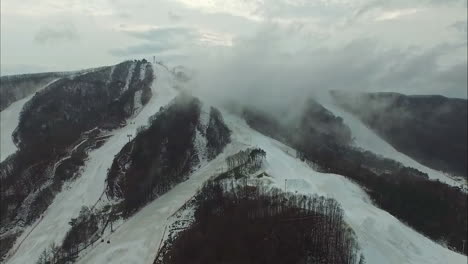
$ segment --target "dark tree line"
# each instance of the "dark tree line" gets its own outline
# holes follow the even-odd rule
[[[335,92],[333,94],[342,107],[354,114],[395,148],[429,167],[461,176],[467,177],[468,168],[467,163],[468,158],[467,141],[468,104],[466,99],[448,98],[439,95],[429,96],[410,96],[394,93],[370,93],[348,94]]]
[[[97,217],[89,208],[84,207],[80,212],[80,215],[76,218],[71,219],[70,224],[71,228],[67,233],[64,239],[61,247],[66,255],[74,255],[79,249],[80,244],[86,243],[93,234],[98,230],[99,226],[99,222],[104,222]]]
[[[179,232],[166,248],[160,259],[156,259],[154,263],[175,264],[180,263],[189,264],[234,263],[245,264],[250,263],[254,264],[295,263],[299,264],[312,263],[359,263],[358,248],[353,231],[343,222],[343,211],[335,200],[318,196],[307,196],[286,194],[276,189],[272,190],[261,185],[253,186],[238,184],[232,185],[225,181],[208,181],[195,198],[196,207],[194,224],[184,230]]]
[[[65,237],[60,245],[52,244],[43,251],[36,264],[57,264],[74,263],[79,255],[80,252],[97,243],[106,243],[102,237],[102,236],[107,227],[108,230],[110,221],[115,221],[115,215],[111,206],[107,206],[99,210],[94,210],[93,208],[83,207],[80,212],[78,217],[71,219],[70,223],[70,228]]]
[[[149,127],[141,129],[135,138],[125,146],[115,158],[107,179],[108,186],[107,191],[108,195],[112,197],[123,198],[122,207],[125,216],[129,216],[148,202],[171,189],[175,185],[186,179],[187,176],[199,162],[200,158],[195,148],[194,143],[196,129],[199,124],[201,105],[200,100],[185,94],[176,97],[174,102],[151,118]],[[230,132],[222,121],[222,117],[218,116],[219,112],[213,108],[207,133],[207,146],[211,150],[211,159],[219,154],[230,140]]]
[[[182,181],[192,168],[192,164],[196,163],[196,155],[193,143],[196,125],[199,123],[200,101],[183,95],[176,98],[175,102],[158,114],[147,129],[142,131],[130,142],[124,147],[114,160],[107,178],[109,197],[123,198],[122,211],[128,216],[159,195],[166,192],[174,185]]]
[[[88,151],[99,146],[105,139],[99,136],[102,131],[118,127],[132,113],[124,113],[127,101],[131,101],[133,107],[133,96],[120,93],[129,72],[130,62],[125,62],[112,67],[105,67],[74,77],[65,77],[55,82],[39,92],[29,101],[25,105],[20,115],[19,125],[13,135],[14,141],[20,149],[0,164],[1,189],[0,194],[0,221],[4,231],[13,226],[21,227],[31,223],[40,216],[53,200],[56,193],[60,191],[63,182],[76,176],[84,162]],[[153,78],[151,70],[147,70],[145,78],[130,84],[129,91],[134,93],[139,89],[149,89]],[[2,252],[12,244],[2,240],[0,244]],[[72,148],[84,141],[80,148]],[[144,65],[141,61],[135,65]],[[121,100],[126,96],[127,100]]]
[[[239,178],[246,177],[253,173],[257,172],[261,168],[266,157],[266,152],[259,148],[247,148],[249,149],[242,150],[237,153],[227,157],[226,160],[227,167],[228,165],[227,171],[218,176],[218,180],[232,177]]]
[[[111,229],[114,221],[122,216],[127,217],[155,197],[165,192],[184,178],[183,168],[178,166],[183,163],[184,157],[192,159],[195,163],[197,158],[193,145],[194,130],[198,123],[199,111],[201,104],[197,99],[183,94],[175,100],[171,105],[150,119],[152,124],[147,128],[141,129],[135,139],[124,147],[116,157],[109,173],[107,194],[115,198],[123,198],[123,202],[114,206],[108,206],[99,211],[83,207],[78,217],[70,221],[71,228],[67,233],[61,245],[51,245],[43,254],[38,263],[45,264],[71,263],[77,258],[80,252],[95,243],[102,243],[101,239],[103,231]],[[154,177],[150,180],[155,184],[144,189],[135,189],[143,187],[139,181],[149,182],[147,178],[141,177]],[[142,170],[133,171],[125,164],[131,164]],[[219,138],[230,138],[228,133],[211,140]],[[222,141],[215,143],[222,146]],[[155,169],[154,165],[161,166]],[[150,191],[154,196],[148,195]],[[147,173],[143,170],[150,169]],[[134,156],[142,154],[143,151],[143,156]],[[150,174],[157,172],[161,174]]]
[[[96,133],[83,138],[84,142],[70,153],[66,153],[67,157],[63,158],[59,156],[52,157],[53,160],[48,163],[44,162],[31,167],[21,174],[19,180],[14,178],[14,174],[4,173],[7,175],[12,175],[1,181],[10,189],[2,189],[1,195],[0,212],[3,230],[7,230],[14,227],[22,227],[33,223],[47,208],[53,200],[56,193],[61,191],[62,185],[65,181],[70,180],[77,176],[87,157],[87,152],[91,149],[98,148],[105,140],[96,138],[99,133],[95,131]],[[9,158],[17,157],[12,159],[13,163],[8,162],[0,164],[0,174],[5,172],[2,170],[8,170],[8,166],[14,165],[19,162],[18,166],[22,166],[20,157],[23,157],[22,152],[18,152]],[[14,242],[9,236],[0,238],[0,250],[4,255]],[[19,203],[23,202],[13,210],[7,206]],[[18,231],[14,236],[20,235],[21,231]],[[51,180],[48,185],[45,181]]]
[[[2,111],[14,102],[22,99],[32,94],[45,85],[57,78],[63,77],[67,74],[65,73],[48,72],[50,73],[25,74],[21,75],[5,76],[0,76],[0,111]]]
[[[463,242],[467,237],[467,195],[457,188],[437,181],[429,181],[427,175],[413,168],[405,167],[397,162],[377,156],[370,152],[358,149],[346,144],[338,144],[339,140],[319,140],[320,136],[315,133],[316,129],[308,129],[315,123],[299,123],[292,133],[289,128],[282,127],[280,122],[264,113],[247,111],[243,113],[249,125],[253,128],[284,142],[298,150],[298,157],[304,160],[309,160],[319,166],[320,171],[339,174],[354,180],[359,183],[376,203],[380,207],[427,236],[436,241],[446,241],[449,247],[461,252],[463,248]],[[464,254],[468,253],[466,245]],[[312,114],[306,111],[305,115]]]
[[[221,112],[217,109],[211,106],[210,110],[210,114],[208,126],[206,129],[207,147],[208,155],[208,159],[210,160],[217,156],[231,140],[230,138],[231,132],[224,122]]]

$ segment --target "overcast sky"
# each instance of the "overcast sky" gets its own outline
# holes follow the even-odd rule
[[[266,85],[286,87],[341,89],[381,90],[423,94],[428,93],[467,98],[467,0],[230,0],[226,1],[200,0],[1,0],[1,75],[31,72],[69,70],[113,64],[124,60],[155,56],[171,65],[184,64],[203,71],[206,85],[220,85],[228,79],[228,85],[242,85],[246,90],[256,85]],[[239,75],[244,75],[243,82],[229,82],[229,78],[235,79]]]

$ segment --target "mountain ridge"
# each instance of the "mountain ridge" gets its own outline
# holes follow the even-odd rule
[[[153,69],[155,78],[151,84],[148,101],[140,105],[135,103],[140,97],[136,93],[121,106],[124,122],[115,122],[113,126],[105,125],[105,134],[97,130],[89,135],[93,140],[79,138],[71,145],[73,150],[87,155],[87,160],[80,155],[74,157],[85,164],[79,164],[79,175],[64,180],[64,186],[44,212],[43,216],[25,228],[35,227],[19,236],[9,253],[6,263],[21,263],[48,260],[66,242],[66,247],[75,252],[65,259],[83,263],[130,263],[153,262],[158,251],[158,242],[168,240],[164,230],[174,220],[173,215],[178,212],[184,212],[184,206],[196,193],[197,188],[229,169],[227,158],[248,148],[260,148],[265,150],[265,161],[259,174],[241,176],[240,181],[261,182],[261,188],[276,188],[292,194],[310,195],[317,194],[335,199],[344,209],[344,220],[356,233],[360,253],[370,263],[439,263],[448,259],[453,263],[461,263],[465,257],[436,243],[401,222],[402,215],[395,217],[387,212],[393,210],[372,196],[372,189],[341,171],[336,170],[339,166],[324,167],[320,155],[314,155],[312,146],[343,155],[357,156],[347,146],[353,146],[353,129],[346,129],[344,125],[348,119],[337,116],[324,104],[311,102],[292,129],[274,123],[260,133],[253,128],[262,122],[242,116],[227,111],[222,107],[213,107],[203,102],[203,98],[185,100],[195,107],[183,112],[197,117],[197,122],[182,122],[182,112],[178,115],[181,119],[173,121],[175,127],[185,127],[184,132],[191,132],[179,139],[187,140],[188,145],[200,152],[204,161],[199,164],[193,164],[193,168],[184,178],[125,218],[118,217],[118,213],[108,211],[121,199],[106,195],[107,178],[116,160],[131,153],[133,142],[139,141],[141,146],[149,147],[148,142],[160,137],[153,133],[145,141],[139,134],[151,128],[151,122],[173,106],[173,99],[187,91],[196,98],[196,91],[190,91],[190,80],[179,76],[158,64],[147,64]],[[367,179],[378,179],[390,171],[398,171],[401,165],[394,161],[389,163],[371,152],[363,154],[361,162],[372,172]],[[142,74],[134,69],[130,78],[128,73],[121,79],[120,90],[135,90],[146,89],[131,81]],[[459,191],[447,185],[434,182],[422,172],[407,170],[416,175],[422,186],[435,184],[436,189]],[[106,221],[97,225],[100,235],[96,236],[91,216],[97,212],[113,216]],[[177,129],[168,127],[162,135],[177,137]],[[150,151],[137,151],[142,158],[158,157]],[[86,237],[76,238],[77,230],[82,230]],[[230,142],[225,142],[226,129],[230,131]],[[89,75],[85,81],[93,82],[96,75]],[[74,167],[62,166],[59,170],[66,171]],[[107,76],[113,76],[115,69],[110,68]],[[448,244],[453,249],[460,248],[459,244]],[[93,147],[86,146],[100,141],[102,137],[102,142]],[[277,136],[267,135],[277,129]],[[352,158],[347,168],[354,168]],[[141,173],[154,180],[151,173]],[[20,148],[20,152],[28,143],[27,139]],[[100,81],[99,88],[109,85]],[[0,238],[4,241],[6,233],[1,233]],[[212,144],[219,138],[223,143]],[[264,113],[260,113],[256,119],[263,118]],[[463,204],[456,204],[457,208],[462,208]],[[459,230],[457,225],[453,225],[454,230]],[[9,162],[2,161],[2,167]],[[95,243],[88,244],[88,238]],[[165,127],[161,122],[156,126]],[[89,209],[83,211],[82,205]],[[60,258],[66,256],[60,253]]]

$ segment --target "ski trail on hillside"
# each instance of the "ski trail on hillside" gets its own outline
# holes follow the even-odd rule
[[[226,157],[241,150],[230,144],[214,159],[191,175],[188,180],[177,185],[169,191],[144,207],[124,223],[113,233],[107,237],[110,243],[100,243],[90,252],[82,257],[77,263],[102,263],[125,264],[152,264],[156,255],[160,242],[164,236],[164,230],[167,224],[167,220],[183,205],[196,194],[197,190],[202,186],[204,182],[217,173],[217,169],[224,166]]]
[[[384,140],[362,122],[358,118],[342,109],[334,103],[332,97],[328,95],[327,96],[323,96],[319,102],[336,116],[342,117],[345,124],[351,129],[352,135],[354,138],[354,143],[356,146],[382,156],[399,162],[406,166],[414,168],[428,174],[429,178],[433,180],[438,180],[452,186],[459,187],[467,191],[468,187],[465,181],[462,180],[458,181],[439,171],[430,168],[421,164],[410,157],[400,152]]]
[[[14,131],[18,126],[19,122],[20,115],[25,103],[27,103],[36,93],[55,82],[55,81],[59,79],[56,79],[43,86],[35,92],[28,96],[13,103],[5,109],[0,113],[0,162],[2,162],[10,155],[16,152],[17,148],[13,141],[12,135]]]
[[[156,78],[152,85],[152,89],[153,95],[148,103],[134,119],[129,120],[125,127],[112,131],[112,135],[101,147],[90,152],[88,158],[81,174],[75,181],[65,184],[61,192],[57,194],[54,200],[47,210],[37,226],[17,250],[7,263],[35,263],[44,249],[48,248],[51,243],[60,245],[66,233],[70,229],[69,220],[78,216],[82,206],[91,206],[99,199],[105,188],[105,180],[107,176],[107,169],[111,167],[114,157],[123,147],[128,141],[127,135],[135,135],[138,127],[147,125],[149,117],[159,111],[160,107],[165,105],[173,99],[177,93],[172,87],[173,86],[170,74],[164,68],[154,65]]]
[[[284,189],[285,180],[295,180],[301,183],[297,185],[287,185],[287,191],[308,194],[316,194],[333,198],[338,201],[344,210],[345,220],[355,232],[359,243],[364,253],[367,263],[392,264],[406,263],[411,264],[438,264],[442,263],[461,264],[466,264],[466,257],[443,247],[415,231],[404,224],[387,212],[373,205],[366,193],[356,184],[341,175],[322,173],[312,170],[308,164],[299,160],[292,155],[286,146],[281,147],[281,143],[252,130],[244,121],[224,113],[223,114],[228,125],[233,131],[233,140],[244,144],[262,148],[267,152],[265,171],[272,177],[274,184],[277,188]]]
[[[115,231],[107,237],[110,243],[100,243],[90,252],[82,257],[77,263],[113,263],[120,264],[153,263],[158,246],[164,234],[168,218],[189,199],[195,195],[198,188],[207,180],[218,172],[220,167],[225,166],[224,158],[250,146],[263,148],[267,154],[265,170],[271,177],[274,186],[283,189],[285,179],[292,179],[299,180],[301,184],[288,186],[288,191],[310,194],[316,194],[334,198],[340,203],[344,210],[345,220],[353,229],[368,263],[391,264],[399,264],[403,263],[414,264],[465,263],[466,257],[449,250],[423,236],[405,225],[388,213],[374,206],[369,198],[361,188],[343,176],[316,172],[307,165],[294,157],[294,150],[249,128],[244,121],[223,112],[224,119],[233,132],[232,141],[220,155],[190,176],[188,180],[178,185],[143,208]]]

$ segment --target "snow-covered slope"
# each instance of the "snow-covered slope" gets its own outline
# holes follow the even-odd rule
[[[30,100],[34,95],[34,93],[26,97],[13,103],[4,110],[0,112],[0,121],[1,119],[0,128],[0,163],[4,160],[10,155],[16,152],[17,148],[12,139],[12,135],[17,126],[18,126],[20,114],[23,108],[24,104]],[[55,81],[55,80],[42,87],[46,87]]]
[[[356,146],[382,156],[399,162],[406,166],[415,168],[423,172],[428,174],[429,178],[433,180],[438,180],[452,186],[457,186],[462,188],[468,190],[467,182],[462,179],[457,180],[441,172],[432,169],[419,163],[410,157],[398,151],[369,128],[356,117],[342,109],[334,103],[330,95],[325,95],[320,97],[320,103],[336,116],[342,117],[344,122],[351,130],[354,140]]]
[[[228,145],[223,152],[207,164],[199,169],[186,181],[178,185],[143,208],[115,231],[106,238],[111,243],[100,243],[89,253],[81,258],[77,263],[107,263],[138,264],[142,263],[152,264],[157,253],[157,250],[167,224],[167,219],[191,198],[207,179],[215,175],[220,167],[224,166],[226,157],[240,150],[233,145]]]
[[[135,135],[137,128],[148,123],[148,118],[169,102],[176,96],[176,92],[173,88],[172,78],[167,70],[159,65],[155,65],[154,68],[156,79],[153,83],[152,88],[153,95],[148,103],[136,117],[128,122],[126,126],[120,129],[113,131],[111,136],[103,146],[91,152],[80,177],[63,188],[63,191],[56,196],[53,202],[44,214],[44,217],[38,220],[37,226],[26,238],[24,234],[16,243],[13,248],[14,254],[7,263],[33,263],[37,260],[44,249],[45,249],[52,243],[60,244],[69,228],[69,223],[70,219],[78,216],[82,206],[92,206],[99,198],[104,191],[105,187],[105,181],[107,174],[107,169],[111,166],[114,157],[128,141],[127,135]]]
[[[346,221],[356,233],[359,243],[363,249],[365,257],[368,263],[390,264],[410,263],[414,264],[425,263],[466,263],[466,257],[445,248],[418,233],[401,222],[388,213],[374,206],[361,188],[343,176],[317,172],[311,169],[306,163],[302,162],[294,157],[295,151],[270,138],[266,137],[247,127],[243,122],[225,114],[225,118],[228,124],[233,131],[233,141],[262,148],[267,152],[267,164],[265,171],[273,177],[274,183],[278,188],[284,189],[285,181],[297,180],[301,184],[294,185],[286,184],[287,191],[297,191],[301,193],[318,194],[336,199],[344,209]]]
[[[160,241],[164,238],[168,218],[193,196],[206,180],[222,171],[226,157],[248,147],[259,147],[266,151],[265,172],[272,177],[272,184],[287,191],[327,196],[336,199],[344,209],[346,221],[356,233],[358,241],[368,263],[396,264],[405,263],[413,264],[432,263],[466,263],[466,257],[449,250],[425,237],[407,226],[391,215],[373,205],[361,187],[340,175],[320,173],[295,157],[295,150],[253,130],[237,117],[223,112],[225,122],[232,131],[232,141],[221,154],[211,161],[204,159],[199,168],[184,182],[179,184],[166,193],[144,207],[126,221],[115,225],[115,232],[104,234],[104,242],[98,242],[80,254],[77,263],[153,263]],[[113,131],[106,143],[99,148],[90,152],[80,177],[64,186],[63,191],[57,195],[43,216],[17,239],[7,263],[34,263],[43,251],[53,243],[60,244],[70,227],[69,223],[70,219],[78,216],[82,206],[93,206],[103,196],[107,171],[111,167],[114,157],[128,141],[127,135],[135,135],[138,127],[148,124],[148,118],[173,99],[178,94],[173,88],[175,80],[169,71],[162,65],[153,65],[156,79],[152,86],[153,96],[137,115],[130,120],[125,127]],[[459,184],[439,172],[434,172],[395,150],[366,127],[357,119],[336,107],[330,102],[320,102],[336,115],[343,117],[344,121],[352,130],[356,145],[426,172],[434,179],[439,179],[453,185]],[[207,125],[208,115],[208,107],[202,110],[202,128]],[[200,136],[197,140],[197,149],[205,154],[204,143]],[[14,130],[17,119],[10,118]]]
[[[318,194],[336,199],[344,209],[346,222],[351,226],[356,233],[359,242],[368,263],[396,264],[407,263],[415,264],[438,263],[466,263],[466,257],[447,249],[425,237],[405,225],[388,213],[374,206],[365,193],[360,187],[342,176],[333,174],[320,173],[313,170],[305,163],[295,158],[295,151],[286,146],[251,129],[242,121],[235,117],[223,112],[226,123],[233,130],[232,142],[222,154],[190,176],[189,180],[179,185],[144,208],[114,232],[106,237],[110,243],[100,243],[89,253],[81,258],[79,263],[152,263],[156,254],[160,241],[164,236],[168,218],[194,194],[199,186],[210,177],[217,174],[220,168],[224,166],[224,157],[250,146],[260,147],[267,152],[267,160],[265,170],[272,177],[274,186],[284,189],[285,180],[300,184],[286,184],[287,191],[295,191],[307,194]]]
[[[0,113],[1,126],[0,127],[0,162],[6,159],[10,155],[16,152],[17,148],[12,139],[12,135],[19,122],[19,117],[24,104],[31,99],[33,95],[27,97],[15,102],[8,107]]]

